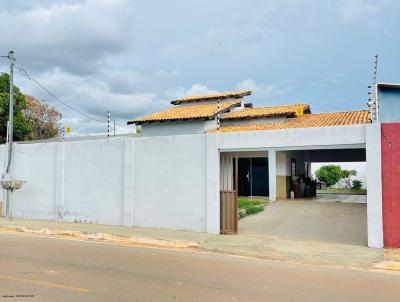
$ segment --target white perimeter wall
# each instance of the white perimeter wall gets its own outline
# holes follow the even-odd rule
[[[14,158],[12,166],[13,179],[27,180],[25,186],[14,193],[14,217],[74,221],[91,223],[184,229],[199,231],[206,231],[206,135],[177,136],[140,138],[116,138],[86,141],[29,144],[14,144]],[[3,173],[5,169],[6,149],[4,145],[0,149],[0,161]],[[2,192],[3,199],[6,192]]]
[[[283,159],[279,151],[291,152],[297,150],[344,148],[361,148],[366,146],[368,183],[368,232],[369,246],[378,247],[382,245],[382,203],[380,157],[380,129],[378,125],[355,125],[346,126],[229,133],[130,138],[117,138],[86,141],[28,144],[16,144],[12,169],[14,179],[27,180],[27,184],[20,190],[14,193],[14,216],[42,219],[52,219],[131,226],[160,227],[219,233],[219,224],[220,152],[253,151],[268,152],[270,175],[281,174],[291,166],[289,161],[284,169],[280,167]],[[4,145],[0,147],[0,162],[3,173],[5,167],[6,149]],[[270,182],[270,193],[275,184]],[[270,176],[270,181],[276,179]]]

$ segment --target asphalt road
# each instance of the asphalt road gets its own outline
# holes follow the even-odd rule
[[[211,254],[124,246],[100,243],[37,237],[13,234],[0,234],[0,301],[182,301],[336,301],[386,301],[399,301],[400,293],[400,276],[376,273],[370,273],[283,263]]]

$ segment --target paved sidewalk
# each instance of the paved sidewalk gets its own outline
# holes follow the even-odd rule
[[[17,219],[10,221],[4,218],[0,218],[0,232],[23,232],[38,235],[67,237],[86,240],[101,241],[132,245],[146,245],[173,248],[189,248],[201,251],[221,253],[233,255],[244,256],[298,263],[331,266],[367,270],[373,269],[376,265],[385,261],[384,249],[375,249],[357,245],[341,244],[302,240],[297,240],[274,237],[268,237],[233,235],[215,235],[196,232],[161,229],[111,226],[39,220]]]

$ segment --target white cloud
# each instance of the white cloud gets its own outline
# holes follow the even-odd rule
[[[172,99],[176,99],[184,96],[199,95],[212,93],[217,91],[209,88],[204,85],[200,84],[195,84],[187,88],[181,86],[169,89],[165,92],[165,96],[168,98]]]
[[[355,23],[361,21],[374,21],[374,17],[381,15],[382,18],[385,12],[386,14],[389,11],[385,11],[394,1],[382,0],[379,1],[375,0],[342,0],[340,3],[339,10],[342,20],[348,23]]]
[[[283,95],[290,91],[290,87],[288,86],[284,88],[279,88],[276,86],[272,84],[258,84],[252,79],[246,79],[236,85],[236,89],[241,90],[250,90],[254,93],[252,93],[253,97],[251,98],[261,101],[263,101],[263,99],[269,99]]]
[[[13,24],[1,32],[0,49],[4,53],[13,48],[19,63],[35,70],[42,70],[49,66],[57,66],[67,71],[82,74],[89,74],[94,73],[96,68],[101,67],[107,56],[120,53],[132,42],[131,34],[132,20],[131,15],[131,2],[124,0],[116,0],[104,1],[86,0],[81,2],[65,3],[54,2],[45,6],[37,4],[31,6],[15,7],[11,9],[0,9],[0,18],[4,24]]]

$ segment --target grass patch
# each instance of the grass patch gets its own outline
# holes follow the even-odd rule
[[[240,218],[242,218],[249,215],[253,215],[263,211],[264,210],[264,206],[268,204],[268,202],[263,200],[255,199],[242,196],[239,196],[238,199],[239,214]]]
[[[317,190],[317,193],[333,193],[352,194],[366,194],[368,190],[364,189],[360,189],[356,190],[351,188],[323,188],[325,189]]]

